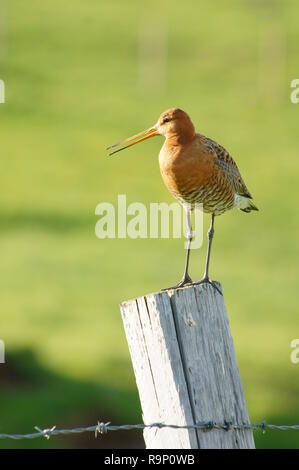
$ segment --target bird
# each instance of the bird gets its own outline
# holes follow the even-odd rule
[[[111,156],[125,149],[156,136],[163,136],[165,140],[159,154],[159,164],[162,178],[169,191],[182,205],[186,212],[188,228],[188,242],[184,273],[181,281],[171,288],[181,288],[194,283],[189,274],[190,249],[193,236],[191,221],[191,214],[197,204],[201,204],[203,212],[211,214],[211,222],[208,232],[208,245],[203,278],[194,284],[202,284],[207,283],[211,285],[222,295],[215,281],[211,280],[209,276],[209,267],[212,243],[214,236],[215,217],[221,215],[227,211],[236,208],[246,213],[258,210],[234,160],[228,151],[220,144],[208,137],[195,131],[195,127],[188,114],[180,108],[172,108],[163,112],[154,126],[142,132],[110,146],[106,148]]]

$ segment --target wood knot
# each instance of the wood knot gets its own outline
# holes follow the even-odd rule
[[[185,320],[187,320],[187,324],[191,327],[194,327],[195,325],[195,323],[192,317],[189,317]]]

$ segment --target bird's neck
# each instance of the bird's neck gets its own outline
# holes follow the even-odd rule
[[[195,132],[191,129],[190,132],[174,132],[167,134],[166,139],[166,145],[170,147],[175,146],[173,147],[191,144],[195,137]]]

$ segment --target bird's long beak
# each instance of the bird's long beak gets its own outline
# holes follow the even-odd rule
[[[158,135],[160,135],[155,126],[154,126],[140,133],[126,139],[117,143],[107,147],[106,150],[109,150],[113,148],[121,146],[121,147],[109,153],[108,156],[112,156],[114,154],[132,146],[143,141]],[[126,142],[131,142],[126,145],[122,145],[128,143]]]

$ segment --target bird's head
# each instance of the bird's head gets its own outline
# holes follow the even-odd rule
[[[167,138],[174,138],[182,142],[187,141],[194,137],[195,131],[192,121],[186,112],[178,108],[171,108],[161,114],[156,124],[150,128],[142,132],[110,146],[105,149],[107,150],[116,149],[109,153],[109,156],[152,137],[161,135]]]
[[[194,136],[195,130],[192,122],[188,114],[184,111],[178,108],[172,108],[162,113],[157,122],[156,127],[159,133],[167,138],[174,136],[187,139]]]

